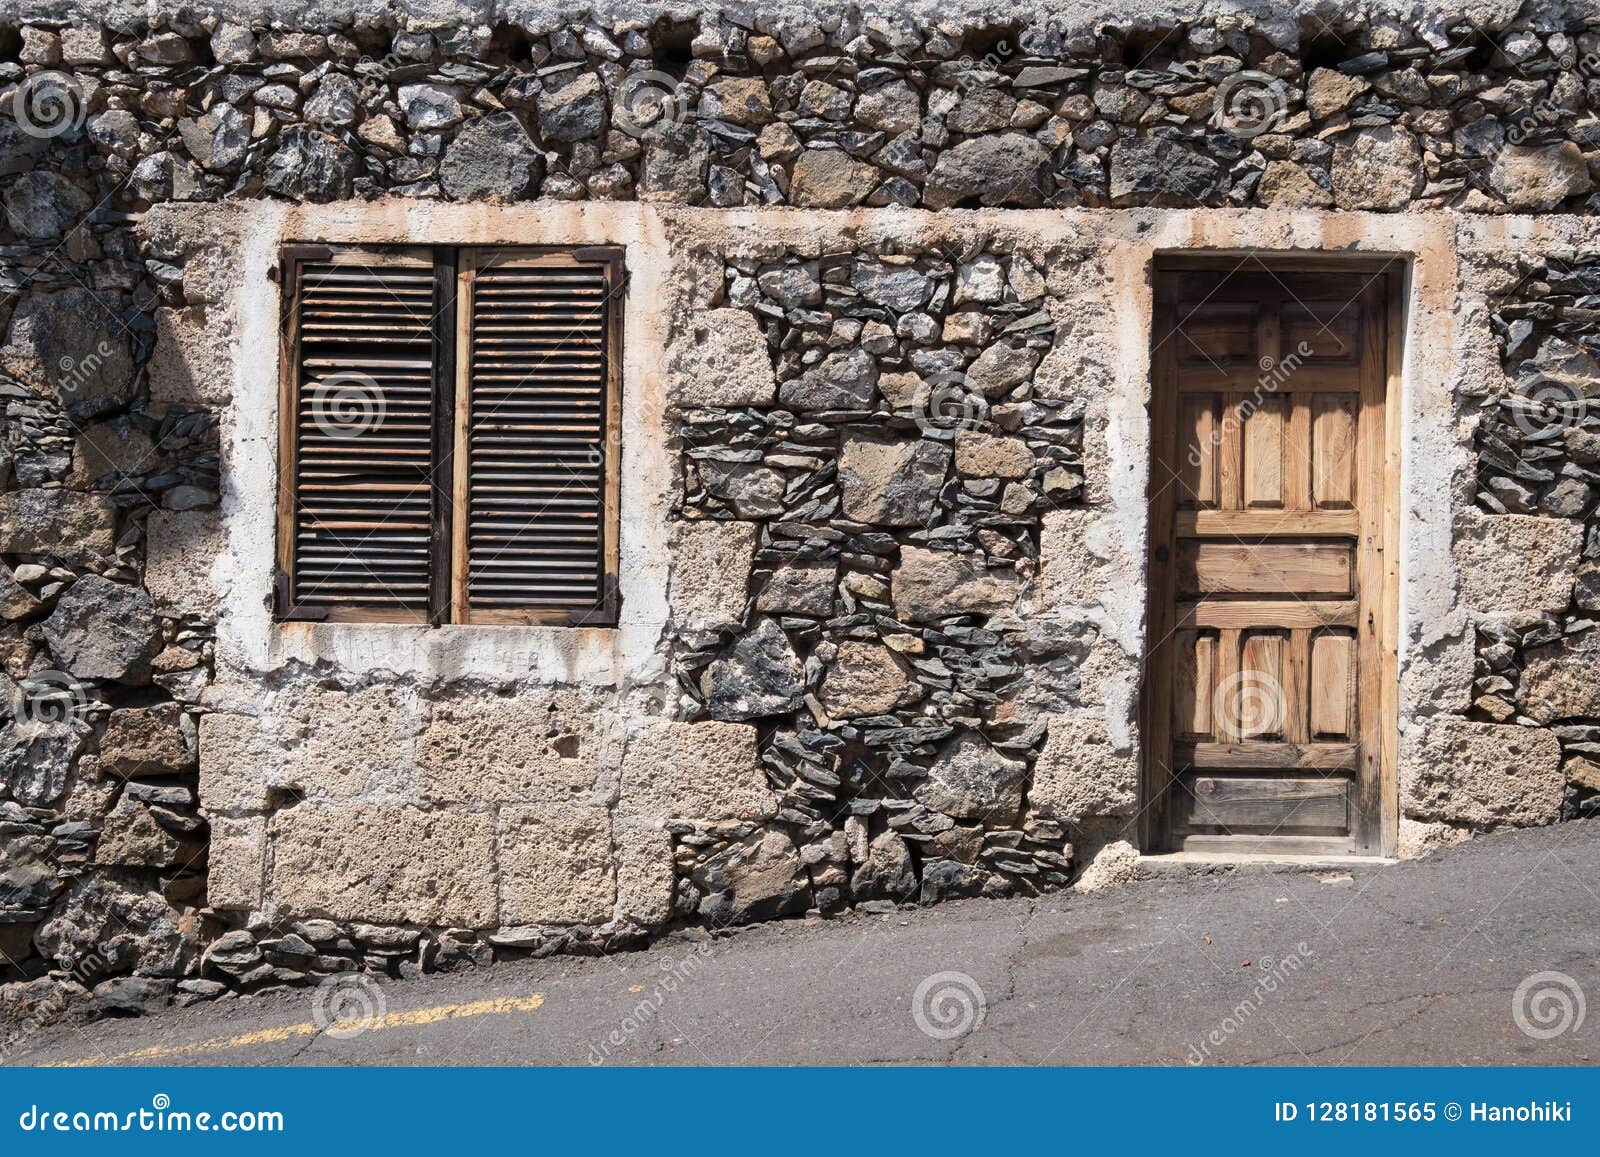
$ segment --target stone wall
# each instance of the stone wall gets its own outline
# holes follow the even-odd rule
[[[1562,814],[1566,817],[1600,814],[1600,636],[1594,632],[1600,601],[1600,528],[1595,515],[1600,482],[1600,416],[1593,396],[1600,373],[1600,256],[1591,251],[1523,254],[1494,300],[1491,321],[1511,391],[1485,405],[1476,433],[1479,486],[1471,550],[1480,555],[1503,552],[1520,556],[1519,571],[1535,582],[1494,581],[1495,563],[1485,556],[1480,584],[1496,588],[1477,627],[1477,664],[1472,713],[1478,719],[1533,728],[1544,744],[1559,743],[1562,761]]]
[[[698,532],[745,543],[753,595],[731,629],[680,631],[672,660],[688,717],[763,722],[762,761],[779,794],[777,823],[745,834],[676,829],[679,910],[711,919],[742,919],[877,902],[1010,892],[1067,883],[1072,849],[1054,814],[1026,805],[1030,769],[1047,739],[1051,710],[1069,712],[1084,702],[1077,672],[1099,633],[1090,620],[1017,614],[1038,576],[1045,512],[1082,509],[1084,400],[1039,366],[1055,343],[1062,302],[1049,296],[1044,267],[1077,263],[1077,254],[1021,252],[1008,241],[973,233],[930,250],[850,245],[724,254],[725,291],[707,303],[683,378],[704,383],[723,348],[745,348],[776,373],[735,377],[750,387],[738,406],[684,406],[674,430],[683,455],[682,514]],[[751,857],[811,871],[765,869],[770,895],[727,894],[727,871]],[[1110,814],[1131,812],[1135,789],[1131,767]]]
[[[1129,831],[1138,803],[1136,704],[1142,632],[1142,426],[1149,255],[1158,246],[1362,248],[1417,255],[1411,236],[1468,234],[1481,215],[1539,212],[1583,235],[1600,141],[1600,32],[1555,10],[1460,23],[1446,6],[1403,20],[1353,5],[1294,14],[1197,6],[1190,20],[988,6],[983,17],[814,7],[601,16],[489,8],[462,26],[361,6],[362,17],[83,16],[37,4],[27,23],[0,28],[0,371],[5,429],[0,507],[0,960],[7,1017],[129,1011],[362,970],[393,976],[502,954],[616,950],[669,927],[1058,886]],[[618,632],[343,634],[271,627],[254,548],[270,520],[271,407],[241,385],[274,378],[276,300],[266,251],[278,238],[465,239],[484,206],[628,243],[635,274],[630,341],[628,596]],[[1511,274],[1517,243],[1461,268],[1432,253],[1411,303],[1419,326],[1470,299],[1461,336],[1420,354],[1474,366],[1432,430],[1444,485],[1418,489],[1437,533],[1409,582],[1442,604],[1402,624],[1402,812],[1416,842],[1593,809],[1600,713],[1588,704],[1593,421],[1549,392],[1594,380],[1589,247],[1549,248]],[[527,222],[504,216],[477,240],[526,240]],[[1498,334],[1505,365],[1471,361]]]

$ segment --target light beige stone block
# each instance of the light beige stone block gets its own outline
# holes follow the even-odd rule
[[[524,689],[511,696],[468,696],[434,701],[428,723],[416,744],[421,788],[430,799],[453,802],[470,801],[510,802],[560,799],[594,788],[602,767],[603,729],[609,717],[592,698],[569,690]]]
[[[1085,537],[1100,515],[1092,509],[1074,508],[1047,511],[1042,518],[1040,548],[1040,583],[1045,604],[1052,607],[1089,605],[1098,601],[1105,587],[1106,577],[1104,561],[1089,548]]]
[[[1050,715],[1046,740],[1035,763],[1029,801],[1034,810],[1052,818],[1076,821],[1088,817],[1126,817],[1136,813],[1138,794],[1138,753],[1131,747],[1119,751],[1111,742],[1104,719],[1097,715]]]
[[[352,691],[321,688],[295,688],[281,692],[269,706],[272,734],[281,752],[273,779],[274,785],[295,788],[309,798],[335,798],[375,792],[397,795],[412,792],[415,778],[415,743],[422,716],[414,693],[406,689],[377,685]]]
[[[421,716],[414,693],[404,689],[379,685],[350,691],[318,687],[296,687],[267,696],[258,716],[220,713],[204,716],[200,728],[201,798],[205,807],[223,810],[264,810],[269,787],[310,799],[348,798],[362,794],[404,798],[415,790],[415,744]]]
[[[671,919],[675,885],[675,876],[671,836],[664,830],[655,826],[627,821],[619,818],[614,823],[614,841],[617,859],[617,894],[619,914],[646,927],[659,927]]]
[[[630,736],[622,770],[621,811],[634,817],[712,820],[768,818],[775,814],[776,803],[758,759],[755,727],[746,724],[709,721],[689,723],[648,719]]]
[[[147,527],[148,554],[145,584],[158,610],[166,614],[210,617],[215,615],[219,598],[210,581],[211,564],[225,549],[219,511],[211,509],[177,512],[158,510],[149,515]]]
[[[489,811],[458,808],[424,809],[408,805],[303,803],[277,812],[270,821],[272,863],[268,899],[286,914],[348,920],[487,928],[498,924],[494,821]]]
[[[766,339],[754,315],[742,308],[721,308],[693,315],[668,351],[668,391],[674,405],[683,408],[711,406],[770,405],[775,401],[778,387]]]
[[[196,306],[182,309],[163,308],[156,311],[156,342],[148,364],[150,396],[153,402],[223,405],[231,399],[234,358],[233,326],[222,309]]]
[[[233,810],[260,810],[266,806],[270,763],[275,760],[270,746],[262,737],[261,721],[257,716],[218,712],[202,715],[198,726],[200,804],[209,812]]]
[[[1487,827],[1501,825],[1523,826],[1552,822],[1559,817],[1564,790],[1559,741],[1550,730],[1479,722],[1443,714],[1422,722],[1419,736],[1410,737],[1401,760],[1401,811],[1417,820]]]
[[[213,817],[211,823],[207,877],[207,902],[212,908],[247,911],[261,906],[266,820],[261,816]]]
[[[500,870],[500,922],[508,927],[529,924],[601,924],[610,920],[617,889],[611,842],[611,816],[605,808],[573,803],[541,803],[502,807],[498,825],[498,862]]]
[[[747,522],[698,521],[682,523],[675,542],[669,596],[675,620],[685,630],[704,631],[737,626],[742,620],[748,596],[749,578],[757,536],[757,525]]]
[[[1495,515],[1466,509],[1457,516],[1454,554],[1463,602],[1471,611],[1486,615],[1513,615],[1564,610],[1571,599],[1582,540],[1582,525],[1574,520],[1512,514]]]

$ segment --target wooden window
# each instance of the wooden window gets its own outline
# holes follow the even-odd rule
[[[297,245],[284,251],[281,268],[284,290],[276,611],[280,619],[358,622],[609,625],[617,620],[621,298],[625,282],[620,249],[486,248],[335,249]]]

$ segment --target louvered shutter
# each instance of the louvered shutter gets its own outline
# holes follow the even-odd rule
[[[516,250],[462,252],[465,340],[458,339],[457,431],[454,612],[456,622],[552,622],[597,623],[614,621],[616,461],[609,435],[618,420],[620,253],[595,249],[559,252]]]
[[[286,258],[284,273],[291,286],[285,354],[294,371],[280,434],[285,440],[286,502],[280,506],[280,538],[286,538],[279,594],[280,613],[288,617],[412,621],[427,617],[433,571],[430,529],[434,524],[431,467],[434,456],[436,341],[435,318],[439,305],[432,254],[427,251],[343,251]]]

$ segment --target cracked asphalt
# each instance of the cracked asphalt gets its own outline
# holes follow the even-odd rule
[[[769,924],[715,939],[674,936],[643,952],[610,957],[533,960],[379,986],[363,1031],[343,1037],[318,1029],[312,992],[219,1002],[152,1016],[41,1030],[6,1057],[9,1064],[331,1065],[1154,1064],[1592,1064],[1600,1053],[1600,1013],[1586,1016],[1585,999],[1600,994],[1600,819],[1485,837],[1413,862],[1322,870],[1152,868],[1156,876],[1102,893],[1007,901],[968,901],[883,915]]]

